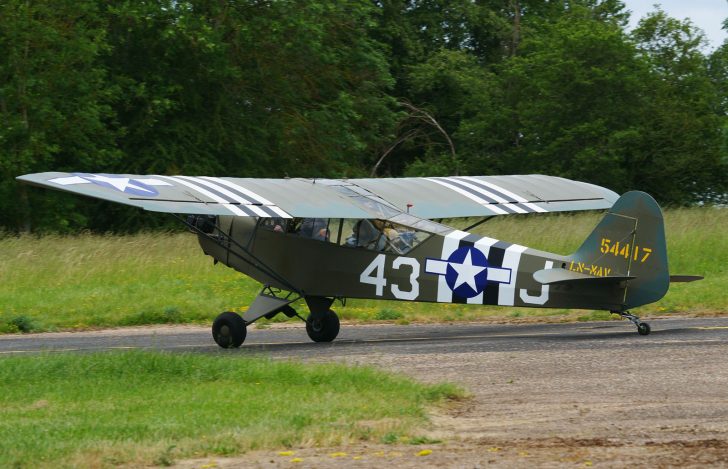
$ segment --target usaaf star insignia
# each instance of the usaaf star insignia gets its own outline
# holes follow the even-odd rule
[[[444,275],[448,286],[456,296],[463,298],[470,298],[480,295],[488,282],[510,283],[511,269],[505,269],[497,267],[489,267],[486,256],[477,247],[463,246],[454,251],[447,260],[427,258],[425,271],[431,274]]]
[[[93,184],[100,186],[113,189],[117,191],[132,195],[147,197],[155,197],[159,195],[158,190],[153,186],[171,186],[172,184],[157,179],[147,178],[142,179],[125,177],[116,175],[103,174],[73,173],[73,176],[52,179],[48,181],[62,185]]]

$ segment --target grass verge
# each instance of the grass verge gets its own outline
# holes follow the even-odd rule
[[[0,332],[20,332],[165,323],[209,323],[221,311],[245,311],[260,287],[255,281],[221,265],[213,266],[212,259],[203,255],[193,235],[183,234],[142,234],[131,236],[7,237],[0,239]],[[728,209],[693,208],[664,211],[671,273],[704,275],[706,280],[688,284],[674,284],[665,299],[639,309],[638,314],[690,313],[697,314],[728,314],[728,294],[724,286],[728,283]],[[394,321],[403,324],[413,321],[452,321],[491,318],[506,320],[574,320],[588,316],[592,312],[545,309],[524,309],[466,305],[353,300],[337,311],[343,319],[359,321]],[[575,251],[603,215],[598,213],[497,217],[476,228],[474,232],[539,249],[564,254]],[[453,226],[465,228],[473,220],[455,220]],[[274,321],[286,319],[280,314]]]
[[[237,356],[208,356],[135,351],[122,353],[58,354],[8,357],[0,359],[0,467],[103,467],[121,465],[170,465],[175,459],[236,454],[252,449],[315,445],[335,445],[357,440],[380,440],[388,435],[408,436],[413,429],[426,422],[425,407],[442,400],[462,397],[462,391],[450,384],[425,385],[368,368],[328,364],[316,365]]]

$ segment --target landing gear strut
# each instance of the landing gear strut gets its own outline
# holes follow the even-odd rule
[[[623,318],[630,320],[637,328],[638,334],[644,336],[648,335],[651,331],[649,324],[641,321],[639,317],[633,315],[626,311],[610,311],[614,314],[619,314]]]

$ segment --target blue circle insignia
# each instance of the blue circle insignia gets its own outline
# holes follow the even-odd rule
[[[449,257],[447,261],[448,265],[445,276],[447,284],[456,296],[463,298],[471,298],[476,296],[483,292],[487,282],[487,270],[488,264],[486,256],[478,249],[470,246],[463,246],[454,251]]]

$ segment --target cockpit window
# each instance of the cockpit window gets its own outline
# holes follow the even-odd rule
[[[272,218],[261,218],[260,224],[259,226],[264,229],[276,232],[284,233],[288,231],[290,219],[278,218],[270,217]]]
[[[387,220],[377,219],[345,219],[299,218],[287,219],[279,218],[261,218],[259,226],[263,229],[283,234],[334,243],[344,246],[354,247],[399,254],[405,254],[432,235],[431,233]]]
[[[264,229],[276,232],[288,234],[321,241],[327,241],[336,242],[336,237],[338,234],[338,226],[339,219],[331,220],[323,218],[297,218],[291,219],[275,218],[262,218],[259,226]]]
[[[380,219],[362,219],[355,222],[351,228],[351,233],[343,240],[342,244],[347,246],[364,248],[384,252],[389,252],[399,254],[405,254],[430,236],[430,234],[422,231]]]

